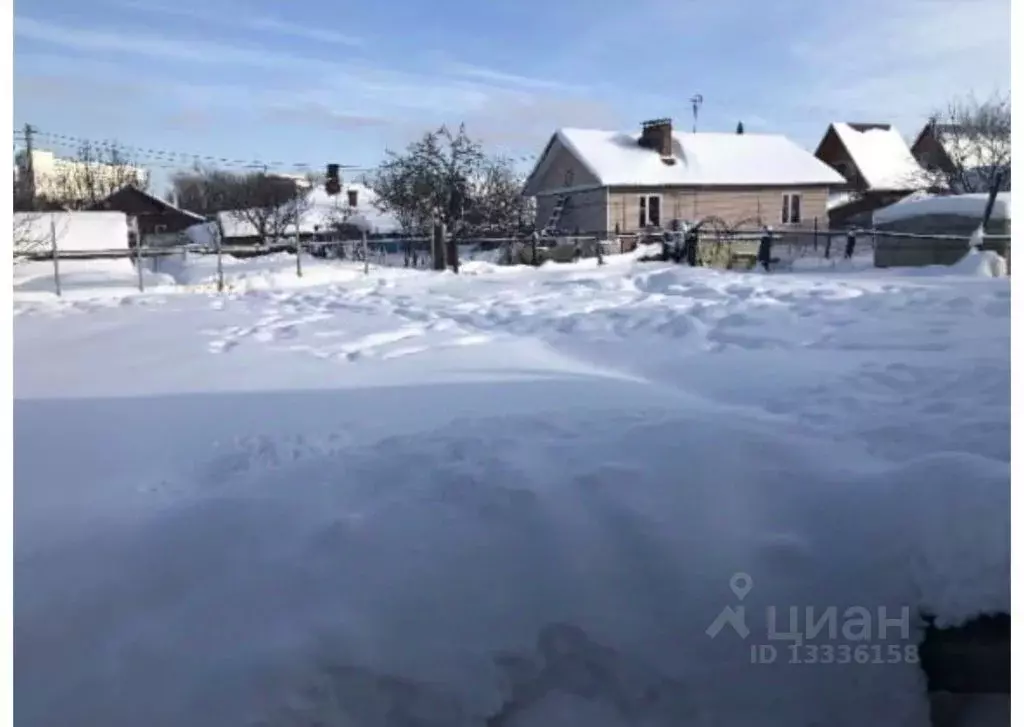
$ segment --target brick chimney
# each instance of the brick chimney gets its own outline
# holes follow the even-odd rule
[[[666,164],[671,164],[675,162],[673,151],[672,122],[670,118],[664,118],[643,122],[641,136],[638,142],[640,146],[658,152]]]

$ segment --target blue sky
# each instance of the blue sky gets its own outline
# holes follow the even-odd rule
[[[783,133],[812,148],[831,120],[890,121],[912,136],[931,111],[958,94],[1009,91],[1009,0],[632,0],[618,3],[577,0],[398,0],[359,3],[307,0],[19,0],[15,17],[15,126],[30,122],[42,131],[38,145],[71,154],[76,139],[114,139],[130,147],[269,163],[284,170],[301,163],[373,165],[388,147],[400,148],[432,125],[462,122],[491,149],[520,156],[536,154],[556,126],[632,128],[645,118],[670,116],[683,128],[692,125],[689,97],[702,93],[699,129],[732,131],[741,119],[749,132]],[[158,178],[166,178],[169,166],[188,163],[148,152],[140,161],[160,163]]]

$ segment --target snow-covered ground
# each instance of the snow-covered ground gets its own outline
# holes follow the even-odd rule
[[[283,258],[278,271],[238,264],[224,296],[209,292],[197,267],[194,280],[141,295],[110,287],[64,296],[15,292],[15,721],[25,725],[385,725],[523,727],[559,725],[928,725],[925,679],[914,658],[922,609],[949,623],[1009,606],[1009,282],[968,261],[955,270],[875,271],[845,262],[812,271],[739,274],[635,262],[621,255],[599,269],[594,261],[529,269],[469,262],[459,276],[318,261],[300,281]],[[724,614],[750,630],[707,630]]]

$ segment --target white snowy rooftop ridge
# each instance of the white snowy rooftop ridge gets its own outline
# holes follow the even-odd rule
[[[893,125],[858,125],[842,122],[835,122],[830,125],[846,149],[864,181],[870,190],[912,190],[925,186],[925,172],[913,155],[906,141]]]
[[[665,164],[658,152],[638,145],[640,133],[563,127],[556,132],[555,139],[563,145],[605,186],[709,185],[714,186],[826,185],[837,186],[845,183],[844,178],[809,152],[782,135],[768,134],[704,133],[672,132],[673,164]]]

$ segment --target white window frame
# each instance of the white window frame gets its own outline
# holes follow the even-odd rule
[[[656,197],[659,201],[659,214],[658,227],[662,225],[664,214],[663,194],[658,193],[644,194],[638,195],[638,209],[642,214],[642,220],[638,218],[638,226],[640,230],[650,226],[650,200]]]
[[[574,170],[570,169],[565,171],[563,181],[564,182],[563,186],[567,188],[572,187],[574,182]]]
[[[803,220],[803,202],[802,200],[803,194],[799,192],[790,192],[782,194],[782,207],[780,217],[781,224],[800,224]],[[799,200],[798,207],[798,213],[793,220],[793,202],[794,198]]]

